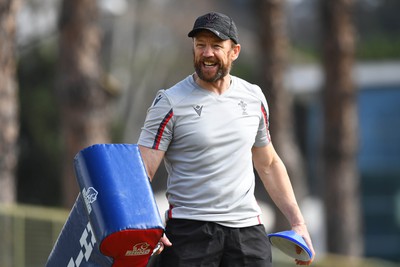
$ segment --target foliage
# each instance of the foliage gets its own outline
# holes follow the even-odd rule
[[[55,59],[55,45],[51,43],[34,46],[21,53],[18,64],[18,79],[20,91],[20,121],[19,164],[17,172],[18,186],[18,202],[33,203],[45,205],[54,205],[60,202],[60,183],[59,179],[60,175],[60,140],[58,110],[57,103],[53,92],[54,84],[56,57]]]
[[[377,36],[371,37],[364,41],[359,42],[357,46],[357,58],[364,60],[380,60],[384,59],[389,60],[400,59],[400,37],[396,36],[378,35]]]
[[[386,35],[381,34],[373,37],[368,37],[368,39],[362,39],[360,38],[356,44],[356,59],[360,61],[366,61],[373,60],[377,61],[386,60],[400,60],[400,37],[396,36],[392,36]],[[320,51],[310,45],[302,44],[292,46],[291,57],[291,61],[302,63],[307,63],[309,62],[314,63],[320,61]]]

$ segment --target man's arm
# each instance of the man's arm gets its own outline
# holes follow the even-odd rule
[[[145,166],[145,168],[149,177],[149,178],[151,182],[165,154],[165,152],[160,150],[157,150],[149,148],[139,145],[139,150]]]
[[[139,149],[145,166],[145,168],[149,177],[150,181],[152,181],[157,170],[165,154],[165,152],[160,150],[157,150],[149,148],[139,145]],[[165,234],[161,237],[161,238],[159,242],[160,248],[156,253],[156,254],[160,254],[163,250],[165,245],[166,246],[171,246],[172,244]]]
[[[254,166],[267,191],[271,198],[287,219],[291,225],[293,230],[303,237],[314,255],[315,254],[309,234],[304,219],[297,202],[293,190],[286,168],[284,164],[276,152],[272,144],[262,147],[253,147],[252,152]],[[300,265],[308,265],[312,262],[295,261]]]

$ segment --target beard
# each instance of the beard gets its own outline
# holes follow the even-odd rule
[[[218,67],[217,71],[212,75],[208,73],[203,70],[203,63],[201,62],[205,61],[201,59],[197,61],[194,57],[194,68],[196,73],[200,79],[206,82],[212,83],[215,82],[229,74],[231,67],[230,65],[227,65],[220,62],[216,62],[216,66]]]

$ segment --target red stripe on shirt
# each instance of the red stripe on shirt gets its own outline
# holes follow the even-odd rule
[[[261,103],[261,110],[263,114],[264,119],[266,128],[266,131],[268,136],[269,142],[270,140],[270,135],[268,134],[269,128],[269,124],[267,112],[265,106],[264,107],[263,103]]]
[[[172,212],[173,206],[171,205],[169,205],[168,215],[168,219],[172,219]]]
[[[161,123],[157,131],[157,134],[154,141],[152,149],[158,149],[159,145],[161,141],[162,136],[166,126],[171,118],[172,118],[173,114],[173,110],[171,109],[164,118]]]

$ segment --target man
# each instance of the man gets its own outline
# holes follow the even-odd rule
[[[268,126],[268,108],[266,100],[260,88],[230,74],[232,63],[238,58],[241,48],[238,39],[237,29],[232,19],[223,14],[212,12],[199,17],[188,35],[193,38],[194,73],[167,90],[160,90],[148,112],[138,143],[149,178],[152,179],[163,158],[168,174],[167,198],[170,204],[165,236],[160,240],[165,248],[160,256],[161,266],[239,266],[271,266],[271,249],[260,218],[261,212],[254,195],[255,178],[253,170],[254,166],[270,196],[289,221],[293,229],[304,238],[314,254],[310,237],[303,217],[297,203],[284,165],[272,146]],[[301,265],[307,265],[312,262],[296,261]]]

